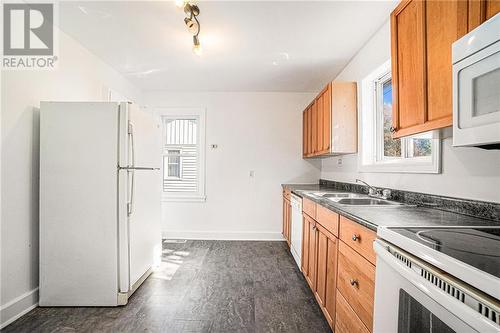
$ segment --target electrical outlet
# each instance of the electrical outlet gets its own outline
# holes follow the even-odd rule
[[[249,175],[250,178],[254,178],[255,176],[255,171],[254,170],[250,170]]]
[[[338,158],[337,161],[337,166],[340,167],[342,166],[343,162],[342,158]]]

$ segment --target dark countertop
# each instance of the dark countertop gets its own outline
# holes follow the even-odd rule
[[[338,213],[375,231],[381,226],[394,227],[428,227],[451,226],[477,227],[486,226],[496,226],[500,227],[500,222],[493,221],[426,207],[404,205],[393,207],[381,207],[351,206],[341,205],[332,201],[314,195],[313,193],[318,191],[325,192],[343,192],[331,188],[323,187],[318,184],[284,184],[283,187],[289,189],[295,194],[303,198],[307,198],[333,211]]]

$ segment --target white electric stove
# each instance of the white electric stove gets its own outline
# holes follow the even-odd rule
[[[402,228],[398,227],[380,227],[377,233],[378,239],[373,243],[377,256],[374,320],[374,332],[444,332],[500,332],[500,227],[441,227],[437,228],[421,227]]]

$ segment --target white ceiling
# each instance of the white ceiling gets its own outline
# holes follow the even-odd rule
[[[184,14],[172,1],[134,1],[60,2],[60,25],[63,30],[128,78],[139,87],[145,90],[196,91],[278,91],[317,92],[327,82],[335,77],[362,46],[388,18],[397,1],[280,1],[276,2],[260,1],[199,1],[201,30],[200,39],[203,49],[201,58],[192,53],[192,39],[183,22]]]

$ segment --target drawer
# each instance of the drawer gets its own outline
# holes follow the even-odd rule
[[[316,203],[306,198],[303,198],[302,204],[302,208],[303,212],[307,214],[309,216],[314,219],[316,219]]]
[[[337,237],[338,237],[339,223],[339,214],[336,213],[318,204],[316,207],[316,221],[322,225],[328,231]]]
[[[335,333],[369,333],[370,331],[365,327],[363,323],[337,289],[336,304],[336,310]]]
[[[368,261],[355,251],[341,241],[339,245],[338,270],[337,288],[341,293],[357,315],[369,330],[372,330],[373,320],[373,316],[375,277],[375,266]]]
[[[373,231],[359,224],[348,219],[343,216],[340,216],[340,234],[339,238],[345,243],[355,250],[373,264],[377,263],[375,253],[373,247],[373,243],[376,238],[376,233]]]

